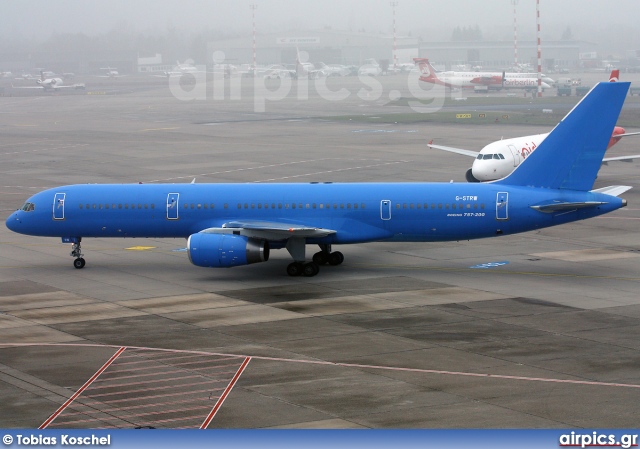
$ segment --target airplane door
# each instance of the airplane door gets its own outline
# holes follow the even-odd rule
[[[514,167],[516,167],[520,164],[521,160],[520,154],[515,146],[511,145],[508,145],[509,148],[512,154],[514,163]]]
[[[178,211],[179,193],[169,193],[167,197],[167,220],[178,220]]]
[[[496,220],[508,220],[508,192],[498,192],[496,202]]]
[[[382,220],[390,220],[391,218],[391,201],[389,200],[382,200],[381,203],[380,207],[381,217]]]
[[[66,194],[64,193],[56,193],[54,197],[53,210],[53,220],[64,220],[65,218],[64,209],[64,205]]]

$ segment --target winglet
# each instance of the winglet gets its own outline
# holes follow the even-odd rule
[[[563,119],[528,158],[507,177],[495,182],[499,184],[588,191],[592,188],[628,90],[630,82],[604,82],[596,85]]]

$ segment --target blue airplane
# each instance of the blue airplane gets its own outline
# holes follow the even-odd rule
[[[535,151],[508,177],[489,183],[328,183],[286,184],[160,184],[105,185],[89,184],[56,187],[33,195],[21,208],[7,218],[6,226],[13,231],[32,236],[62,237],[63,243],[71,243],[75,269],[85,265],[80,242],[86,237],[157,238],[186,238],[188,256],[192,264],[203,267],[232,267],[267,261],[271,250],[286,248],[294,260],[286,269],[290,276],[315,276],[322,264],[339,265],[345,260],[341,252],[332,251],[332,245],[374,242],[423,242],[464,240],[514,234],[586,219],[608,213],[627,205],[618,196],[632,187],[615,186],[591,190],[629,87],[629,83],[598,83],[554,129]],[[309,262],[305,259],[306,244],[318,244],[320,249]]]

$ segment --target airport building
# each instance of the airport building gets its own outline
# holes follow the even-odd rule
[[[512,66],[514,62],[514,41],[447,41],[445,42],[420,42],[419,56],[428,58],[436,65],[448,70],[460,65],[479,66],[487,68],[504,68]],[[574,69],[595,67],[598,62],[597,57],[596,44],[584,41],[563,40],[565,41],[542,41],[542,48],[543,70],[548,70],[553,68],[564,69]],[[535,68],[538,64],[537,57],[537,46],[536,41],[518,41],[518,62],[528,64]]]
[[[256,39],[256,60],[259,65],[296,63],[296,48],[307,53],[309,62],[322,62],[329,64],[362,65],[366,59],[373,58],[379,61],[387,60],[393,64],[394,39],[392,35],[339,31],[328,29],[314,31],[294,31],[266,34],[257,34]],[[208,64],[212,64],[214,52],[224,52],[225,62],[233,64],[249,64],[253,62],[253,36],[249,34],[240,38],[208,42]],[[403,36],[397,38],[397,53],[398,63],[411,62],[413,58],[418,56],[418,38]]]

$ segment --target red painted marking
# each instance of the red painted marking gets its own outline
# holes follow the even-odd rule
[[[167,349],[129,346],[128,349],[161,351],[168,353],[177,353],[181,352],[185,353],[200,354],[206,356],[210,356],[215,355],[220,356],[255,359],[271,361],[277,361],[289,363],[297,363],[330,366],[338,366],[384,370],[405,371],[409,372],[454,375],[463,376],[483,377],[499,379],[508,379],[529,381],[554,382],[584,385],[605,386],[627,388],[635,388],[640,389],[640,384],[632,384],[616,383],[593,381],[569,380],[549,378],[539,378],[501,375],[484,373],[456,372],[415,368],[407,368],[387,366],[351,364],[325,361],[281,358],[262,356],[250,356],[237,354],[219,353],[200,351]],[[70,344],[52,343],[15,343],[0,343],[0,347],[16,347],[49,346],[53,347],[62,346],[70,346]],[[80,347],[103,348],[108,345],[82,343],[72,345]],[[123,393],[108,393],[110,394],[93,395],[92,397],[113,395]],[[188,384],[179,386],[182,387],[198,384]],[[203,382],[199,384],[205,384],[209,382]]]
[[[120,347],[118,351],[77,391],[42,424],[39,428],[39,430],[44,429],[58,416],[84,391],[117,359],[117,357],[125,351],[126,347]]]
[[[247,357],[242,364],[229,384],[223,393],[218,400],[214,407],[200,427],[200,429],[206,429],[212,420],[215,416],[229,394],[242,373],[248,364],[252,357]]]

